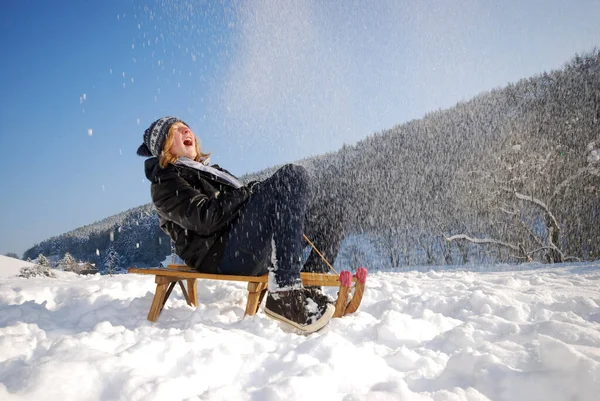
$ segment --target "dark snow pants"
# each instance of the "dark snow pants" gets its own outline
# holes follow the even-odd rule
[[[305,221],[305,234],[332,266],[333,265],[346,234],[345,229],[345,214],[343,209],[339,204],[345,200],[343,198],[329,199],[313,196],[309,205]],[[318,254],[312,249],[302,271],[324,273],[330,272],[329,267]]]
[[[261,275],[271,271],[269,290],[297,288],[301,286],[300,273],[302,266],[304,224],[308,201],[309,175],[303,167],[290,164],[279,169],[270,177],[252,188],[253,192],[248,201],[243,207],[238,218],[234,221],[229,232],[223,256],[218,268],[224,274],[251,275]]]

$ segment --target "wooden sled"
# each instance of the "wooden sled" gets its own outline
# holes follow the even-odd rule
[[[164,268],[129,268],[128,273],[155,275],[156,291],[147,319],[155,323],[162,311],[167,300],[175,286],[179,285],[189,306],[197,306],[196,279],[203,279],[248,282],[248,297],[245,314],[251,316],[256,314],[267,290],[268,280],[268,275],[253,276],[226,275],[201,273],[185,265],[172,264]],[[331,274],[319,273],[300,273],[304,286],[339,286],[338,297],[335,303],[335,312],[334,317],[341,317],[357,310],[361,302],[365,286],[367,271],[364,267],[360,267],[354,276],[348,271],[342,271],[339,276]],[[350,298],[352,287],[354,287],[354,292]],[[184,280],[187,284],[187,290],[184,284]]]

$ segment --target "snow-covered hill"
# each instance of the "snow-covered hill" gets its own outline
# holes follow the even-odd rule
[[[34,264],[32,263],[17,259],[1,255],[0,256],[0,279],[9,277],[13,277],[19,274],[21,268],[26,267],[34,266]]]
[[[372,273],[362,305],[356,314],[334,321],[321,332],[305,337],[285,330],[261,311],[253,318],[242,318],[246,293],[244,283],[205,281],[198,283],[199,307],[195,310],[187,306],[180,292],[175,290],[158,322],[152,325],[146,319],[155,283],[151,277],[133,275],[101,276],[80,276],[59,271],[57,279],[0,278],[0,399],[5,400],[267,400],[546,400],[597,400],[600,393],[600,263],[484,273],[457,271]]]

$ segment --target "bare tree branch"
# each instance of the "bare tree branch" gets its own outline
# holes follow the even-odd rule
[[[587,166],[579,169],[575,174],[568,177],[559,184],[557,186],[552,194],[551,199],[558,195],[562,190],[574,181],[587,173],[593,175],[596,170],[593,166]]]
[[[512,216],[514,216],[518,213],[516,212],[507,210],[502,207],[499,207],[499,211],[500,210],[503,212]]]
[[[553,239],[555,236],[557,241],[558,239],[558,231],[554,236],[554,228],[550,226],[549,231],[549,239],[548,239],[550,244],[553,248],[555,252],[559,255],[560,259],[557,261],[562,262],[564,261],[564,255],[562,251],[558,248]]]
[[[545,203],[538,199],[531,196],[524,195],[515,191],[515,195],[518,199],[525,200],[531,202],[535,204],[544,210],[546,217],[548,232],[548,241],[554,253],[552,257],[552,262],[564,262],[564,253],[560,250],[556,244],[558,242],[560,229],[559,225],[556,219]]]
[[[541,247],[536,249],[529,252],[528,251],[528,255],[532,255],[538,252],[545,250],[556,250],[554,249],[556,248],[547,246],[543,246]]]
[[[523,195],[523,194],[516,192],[515,191],[515,196],[519,199],[529,201],[541,207],[546,213],[552,223],[552,225],[557,231],[558,232],[559,231],[559,227],[558,223],[556,219],[544,202],[532,196]]]
[[[456,240],[465,240],[473,243],[486,244],[496,244],[501,246],[506,247],[519,252],[520,251],[519,247],[512,244],[506,243],[505,242],[493,239],[479,238],[473,238],[463,234],[454,235],[449,237],[444,236],[445,239],[450,242]]]
[[[519,221],[521,225],[530,235],[538,245],[543,246],[544,246],[543,241],[531,231],[531,230],[520,218]]]

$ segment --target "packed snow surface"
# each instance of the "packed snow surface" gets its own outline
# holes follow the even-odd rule
[[[0,400],[288,400],[546,400],[599,400],[600,389],[600,263],[542,267],[536,264],[511,271],[512,267],[493,267],[497,271],[481,272],[450,270],[370,273],[362,305],[357,313],[331,322],[324,330],[305,337],[283,327],[260,311],[256,316],[243,318],[247,290],[245,283],[201,281],[197,284],[200,306],[195,310],[187,305],[178,289],[174,291],[157,323],[152,324],[146,320],[155,285],[152,277],[136,275],[84,276],[60,272],[57,278],[0,278]]]

